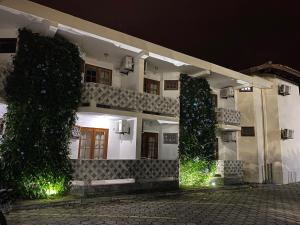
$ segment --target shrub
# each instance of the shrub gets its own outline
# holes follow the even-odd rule
[[[209,186],[209,183],[215,174],[216,170],[216,163],[214,162],[210,162],[203,160],[196,159],[194,160],[189,160],[181,161],[180,164],[180,186],[185,187]]]

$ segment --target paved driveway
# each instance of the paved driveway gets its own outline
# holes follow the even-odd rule
[[[251,188],[235,190],[228,190],[208,192],[199,192],[187,194],[180,196],[151,198],[149,199],[127,199],[116,202],[99,202],[95,201],[87,204],[29,210],[20,210],[12,212],[8,219],[9,225],[20,224],[24,225],[39,224],[49,224],[53,225],[68,224],[154,224],[234,224],[242,225],[253,224],[300,224],[300,184],[292,184],[294,185],[274,186],[268,186],[256,188]]]

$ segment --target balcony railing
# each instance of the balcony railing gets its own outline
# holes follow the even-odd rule
[[[217,111],[217,117],[218,123],[228,125],[232,125],[239,126],[240,124],[240,112],[232,109],[218,108]]]
[[[152,94],[144,93],[139,93],[135,91],[126,89],[119,88],[101,84],[95,83],[84,83],[81,101],[83,103],[89,103],[94,102],[97,106],[102,107],[106,107],[118,109],[128,110],[140,112],[146,112],[160,114],[164,115],[179,116],[179,100],[175,99]]]

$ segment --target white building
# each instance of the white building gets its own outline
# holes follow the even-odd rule
[[[237,95],[237,106],[241,113],[241,126],[246,128],[244,134],[246,136],[240,136],[238,143],[239,149],[239,159],[245,160],[245,180],[249,182],[256,182],[260,183],[265,182],[284,184],[300,181],[300,122],[299,118],[300,108],[299,84],[300,80],[300,72],[286,66],[270,63],[265,64],[247,69],[244,72],[252,76],[258,76],[272,82],[272,88],[268,89],[256,89],[258,88],[249,89],[249,92],[239,92]]]
[[[277,125],[270,123],[279,135],[281,128],[295,129],[295,139],[287,141],[271,141],[272,133],[267,147],[274,146],[278,152],[287,147],[289,154],[282,154],[281,161],[266,161],[273,162],[273,182],[284,183],[300,180],[300,168],[295,159],[293,166],[287,162],[292,156],[299,157],[300,151],[296,149],[298,137],[296,123],[289,119],[296,117],[297,112],[295,107],[295,115],[287,117],[286,107],[282,107],[287,99],[292,106],[296,100],[296,88],[292,88],[292,95],[283,97],[277,95],[277,87],[278,79],[258,76],[250,76],[198,59],[113,30],[26,0],[1,0],[0,5],[0,43],[16,43],[17,29],[25,27],[40,34],[52,36],[58,34],[68,39],[79,47],[84,64],[82,74],[83,89],[81,105],[77,113],[77,136],[75,133],[70,145],[70,156],[75,167],[82,168],[84,164],[89,168],[93,165],[105,167],[110,175],[97,172],[85,173],[86,180],[95,184],[118,183],[132,183],[141,182],[146,179],[155,180],[178,181],[178,167],[179,107],[180,74],[188,74],[194,77],[206,78],[212,88],[217,108],[219,125],[218,134],[218,157],[225,164],[232,168],[239,159],[245,161],[245,180],[251,182],[262,182],[265,173],[262,169],[266,163],[263,155],[266,142],[259,138],[266,134],[263,128],[265,121],[274,117],[269,117],[268,111],[262,116],[263,103],[260,99],[263,92],[268,97],[271,91],[279,106]],[[240,136],[241,126],[255,126],[255,137]],[[152,171],[150,176],[132,175],[132,163],[143,171]],[[6,65],[11,59],[12,52],[1,51],[0,58],[2,65]],[[237,172],[224,169],[221,175],[233,175]],[[253,89],[252,93],[240,92],[241,87]],[[2,98],[1,112],[5,114],[5,102]],[[80,180],[84,175],[81,174],[74,175]],[[111,171],[119,171],[120,176]],[[153,170],[161,170],[158,174]],[[298,177],[293,174],[298,171]],[[248,132],[254,130],[249,127]]]

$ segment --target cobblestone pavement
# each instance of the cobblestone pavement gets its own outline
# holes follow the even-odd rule
[[[151,224],[155,225],[170,224],[237,224],[241,225],[264,224],[300,224],[300,184],[292,184],[294,185],[274,186],[266,186],[262,187],[233,190],[223,190],[204,192],[196,192],[179,196],[142,199],[121,200],[117,202],[99,202],[95,201],[87,204],[81,204],[69,206],[46,208],[27,210],[18,210],[11,212],[8,218],[8,225],[15,225],[49,224],[53,225],[68,224],[74,225],[79,224]]]

